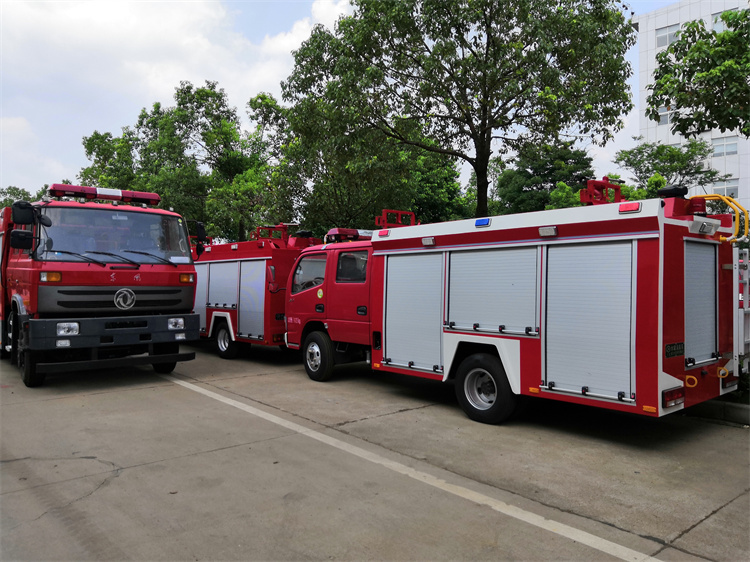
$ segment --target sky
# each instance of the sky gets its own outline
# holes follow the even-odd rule
[[[17,186],[33,194],[45,185],[69,180],[76,185],[78,172],[89,164],[81,140],[96,131],[120,135],[123,127],[134,125],[141,110],[157,102],[172,107],[175,88],[185,79],[197,87],[211,79],[226,91],[229,102],[244,116],[247,100],[264,91],[280,99],[280,83],[289,76],[293,67],[292,52],[308,38],[314,25],[322,24],[332,29],[338,17],[352,10],[346,0],[0,0],[0,187]],[[638,134],[638,109],[624,117],[625,129],[603,148],[588,146],[597,178],[612,172],[627,174],[612,162],[617,150],[635,147],[632,137]],[[671,0],[630,0],[630,9],[637,15],[669,5]],[[628,54],[634,71],[630,83],[635,104],[637,100],[638,57],[637,46]],[[469,172],[464,168],[460,181],[465,184]]]

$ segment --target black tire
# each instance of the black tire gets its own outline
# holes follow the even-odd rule
[[[179,353],[179,342],[168,342],[166,343],[162,343],[154,344],[153,353],[154,356],[175,354]],[[153,363],[152,366],[155,372],[159,374],[170,374],[176,367],[177,362],[173,361],[172,362],[160,363]]]
[[[493,424],[499,424],[506,420],[514,413],[517,403],[517,396],[512,392],[503,367],[501,361],[495,356],[483,353],[477,353],[466,358],[460,365],[456,375],[455,390],[459,404],[469,418],[482,423]]]
[[[217,353],[222,359],[235,359],[239,353],[239,343],[232,340],[232,335],[229,330],[227,323],[222,321],[217,327],[215,335],[214,346]]]
[[[324,332],[316,331],[309,334],[305,339],[303,347],[303,360],[306,371],[310,379],[320,382],[324,382],[330,380],[333,370],[334,363],[333,346],[329,336]]]
[[[170,374],[176,367],[177,362],[171,362],[167,363],[160,363],[152,364],[154,371],[159,374]]]
[[[22,380],[26,386],[31,388],[40,386],[44,383],[45,377],[44,373],[38,373],[36,369],[37,359],[31,351],[26,350],[18,354],[19,356]]]
[[[0,359],[7,359],[11,357],[10,347],[12,339],[11,331],[9,327],[9,322],[2,322],[2,327],[0,327],[3,330],[2,335],[2,342],[0,345]]]

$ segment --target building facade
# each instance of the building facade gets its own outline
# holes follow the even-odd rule
[[[667,108],[660,109],[661,119],[657,122],[645,117],[646,100],[650,92],[646,87],[653,82],[653,74],[657,66],[656,55],[667,47],[675,38],[675,33],[688,21],[702,19],[707,28],[721,30],[724,23],[716,19],[723,11],[749,8],[747,0],[683,0],[634,18],[639,30],[639,94],[638,103],[640,117],[639,126],[640,134],[646,142],[674,145],[684,144],[685,140],[681,135],[672,134],[670,130],[670,113]],[[706,192],[732,196],[746,208],[750,207],[750,139],[745,138],[736,131],[721,131],[717,129],[703,133],[699,137],[713,146],[713,154],[705,163],[722,174],[730,175],[728,180],[706,188]],[[690,195],[699,194],[695,189]]]

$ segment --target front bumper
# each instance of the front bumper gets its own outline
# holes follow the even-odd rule
[[[176,313],[161,315],[116,317],[81,318],[31,319],[21,316],[19,320],[23,329],[22,342],[23,347],[32,351],[43,351],[73,349],[89,349],[171,343],[185,343],[199,339],[199,315],[191,313],[184,314]],[[79,333],[75,335],[57,335],[57,325],[64,322],[76,322],[79,326]],[[176,330],[169,328],[168,323],[169,318],[183,318],[184,328]]]

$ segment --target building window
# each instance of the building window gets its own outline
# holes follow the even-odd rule
[[[725,12],[720,12],[712,14],[712,30],[717,33],[720,33],[726,30],[725,23],[720,19],[720,15]],[[736,9],[726,10],[729,11],[736,11]]]
[[[669,110],[667,107],[659,107],[659,120],[658,125],[668,125],[671,121],[671,117],[674,112]]]
[[[680,24],[676,24],[666,27],[660,28],[656,30],[656,44],[657,48],[665,47],[677,40],[676,39],[676,35],[680,28]]]
[[[715,183],[713,189],[713,193],[724,196],[731,197],[736,199],[738,197],[739,185],[739,179],[730,179],[730,180]]]
[[[712,139],[713,151],[713,157],[719,157],[737,154],[738,142],[738,136],[733,136],[731,137],[727,137]]]

